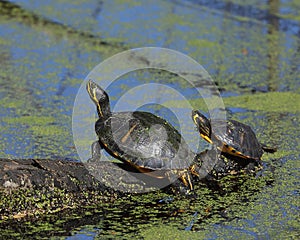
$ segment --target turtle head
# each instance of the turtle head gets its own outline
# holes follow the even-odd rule
[[[212,143],[211,136],[211,124],[209,119],[207,118],[202,114],[198,111],[197,110],[193,110],[192,113],[192,117],[195,124],[196,125],[201,137],[207,141],[207,142]]]
[[[95,104],[96,105],[98,114],[100,118],[104,118],[110,115],[111,114],[110,109],[109,97],[108,95],[101,87],[91,80],[89,80],[86,86],[87,91],[91,99]]]

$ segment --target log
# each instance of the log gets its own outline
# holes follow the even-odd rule
[[[137,194],[162,189],[173,192],[177,192],[180,188],[180,182],[177,178],[172,184],[167,179],[157,178],[136,171],[128,164],[105,161],[100,161],[93,163],[85,163],[63,160],[35,159],[2,159],[0,161],[0,219],[6,219],[21,218],[27,216],[43,214],[49,214],[71,208],[73,209],[85,207],[96,207],[104,203],[111,203],[118,198],[123,197],[127,197],[132,194]],[[227,175],[234,175],[246,171],[255,173],[256,165],[250,164],[245,166],[241,165],[234,161],[222,158],[220,158],[217,164],[212,161],[213,157],[209,155],[204,151],[200,158],[204,162],[199,162],[199,178],[203,181],[210,187],[219,191],[219,185],[218,180]]]
[[[119,164],[105,161],[95,164],[84,164],[80,162],[61,160],[37,159],[2,159],[0,161],[0,219],[19,218],[30,215],[53,213],[68,208],[74,208],[100,204],[106,202],[111,202],[118,198],[133,193],[144,192],[154,190],[127,170]]]

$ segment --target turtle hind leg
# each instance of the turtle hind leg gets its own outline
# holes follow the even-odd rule
[[[193,174],[192,169],[191,169],[184,171],[184,172],[177,180],[177,185],[176,182],[172,185],[175,185],[181,194],[183,194],[186,196],[195,197],[196,195],[194,191],[194,186],[191,174]]]
[[[273,153],[277,151],[277,148],[275,147],[270,147],[264,144],[261,144],[262,149],[266,152],[271,153]]]
[[[171,192],[172,194],[176,194],[188,196],[192,196],[194,192],[190,190],[190,187],[185,185],[185,183],[183,183],[182,179],[178,179],[173,182],[172,183],[172,184],[167,187],[166,186],[167,192]]]
[[[172,193],[185,195],[188,196],[192,195],[193,193],[193,186],[191,178],[190,173],[187,171],[182,172],[182,171],[174,173],[173,171],[165,173],[167,174],[168,181],[171,183],[167,188],[169,191],[170,189]]]
[[[87,160],[88,163],[94,163],[98,161],[100,161],[101,157],[101,152],[102,148],[99,142],[100,141],[95,141],[91,146],[91,151],[92,157]]]

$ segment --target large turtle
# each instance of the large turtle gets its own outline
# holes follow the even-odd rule
[[[220,151],[227,156],[232,157],[230,156],[236,157],[241,159],[256,160],[260,160],[264,151],[274,153],[277,149],[273,147],[269,147],[259,142],[250,126],[234,120],[213,120],[213,130],[211,121],[198,111],[193,109],[192,114],[193,120],[200,134],[200,136],[208,142],[217,146]]]
[[[103,149],[113,157],[120,160],[125,163],[130,165],[139,171],[160,179],[167,179],[172,182],[176,178],[170,179],[173,177],[179,178],[187,189],[193,190],[193,185],[191,179],[191,174],[197,175],[196,166],[193,162],[197,155],[191,151],[187,144],[176,129],[172,125],[162,118],[148,112],[139,111],[131,112],[111,112],[108,94],[102,88],[89,79],[86,87],[89,95],[92,100],[96,105],[99,118],[94,126],[99,139],[92,146],[92,161],[96,160],[100,158],[100,150]]]

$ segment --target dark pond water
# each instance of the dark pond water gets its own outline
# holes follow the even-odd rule
[[[51,1],[15,0],[14,11],[5,9],[6,4],[1,0],[0,31],[0,158],[64,158],[79,161],[72,135],[72,111],[78,89],[91,70],[102,61],[127,49],[139,47],[163,47],[179,51],[195,59],[210,73],[220,91],[227,111],[227,116],[249,124],[256,132],[261,141],[278,147],[277,154],[263,156],[265,167],[259,177],[242,179],[240,183],[225,180],[226,194],[211,192],[206,186],[198,186],[199,199],[193,200],[173,195],[171,203],[157,204],[159,200],[170,196],[160,192],[136,196],[108,205],[99,206],[97,210],[83,212],[80,216],[81,221],[71,224],[72,214],[69,218],[54,216],[41,223],[28,225],[27,232],[36,236],[54,236],[70,239],[86,239],[114,237],[155,239],[158,234],[164,239],[188,238],[193,239],[291,239],[299,237],[300,228],[299,217],[299,179],[300,157],[299,153],[300,77],[300,4],[298,0],[243,1],[239,0],[225,1],[187,1],[119,1],[79,0],[71,1],[57,0]],[[176,127],[184,129],[187,142],[194,148],[204,149],[208,146],[197,135],[190,116],[191,109],[186,109],[183,101],[173,97],[163,89],[153,89],[155,103],[146,104],[147,95],[153,95],[149,90],[130,92],[133,88],[152,83],[158,83],[176,90],[190,102],[192,107],[207,111],[207,107],[195,89],[200,88],[200,82],[195,88],[173,74],[156,70],[143,70],[125,74],[107,88],[113,106],[134,110],[139,109],[150,111],[167,119]],[[172,110],[182,117],[181,123]],[[65,222],[71,223],[66,228]]]

